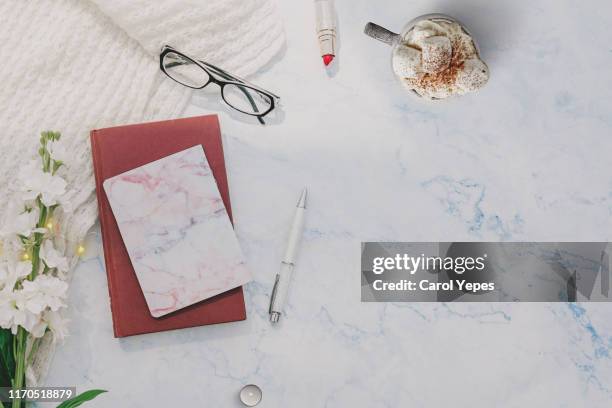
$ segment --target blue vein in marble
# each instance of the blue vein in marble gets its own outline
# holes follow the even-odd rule
[[[611,358],[612,342],[612,336],[608,337],[607,340],[602,337],[595,328],[588,317],[584,308],[576,303],[568,303],[568,306],[573,315],[574,319],[590,334],[594,347],[594,354],[595,358]]]
[[[461,219],[465,221],[469,228],[469,232],[475,235],[480,235],[484,227],[499,236],[501,240],[508,240],[512,238],[512,231],[519,230],[524,221],[520,215],[517,213],[509,223],[504,222],[502,218],[496,214],[487,215],[482,208],[482,204],[486,196],[486,185],[470,179],[456,180],[448,176],[441,175],[421,183],[422,187],[436,197],[442,205],[444,205],[448,214]]]

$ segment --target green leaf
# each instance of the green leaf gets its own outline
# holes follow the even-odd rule
[[[13,335],[9,329],[0,329],[0,387],[11,387],[12,385],[11,381],[15,374],[15,361],[13,353]]]
[[[60,160],[53,160],[53,163],[52,174],[55,174],[59,168],[63,165],[63,162]]]
[[[57,408],[74,408],[79,406],[88,401],[92,400],[101,394],[107,392],[106,390],[95,389],[93,390],[89,390],[82,393],[71,399],[65,401],[60,404]]]

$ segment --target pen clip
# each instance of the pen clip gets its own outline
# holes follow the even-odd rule
[[[275,279],[271,295],[269,309],[269,314],[272,313],[272,309],[276,296],[278,285],[280,277],[280,274],[277,273]]]

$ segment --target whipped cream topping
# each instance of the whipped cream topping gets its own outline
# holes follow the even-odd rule
[[[404,33],[400,43],[394,47],[392,62],[394,73],[400,77],[403,84],[423,97],[431,99],[442,99],[455,95],[459,95],[478,90],[487,83],[489,76],[489,71],[486,65],[480,58],[473,39],[463,28],[459,23],[447,20],[433,19],[427,19],[418,22],[413,28]]]

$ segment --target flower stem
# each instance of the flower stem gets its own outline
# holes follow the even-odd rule
[[[13,384],[13,389],[16,395],[19,395],[19,390],[25,386],[26,345],[27,337],[27,333],[24,328],[20,326],[14,340],[16,343],[16,350],[15,359],[16,363],[15,376]],[[21,408],[21,399],[17,398],[12,404],[12,408]]]
[[[29,280],[33,280],[37,275],[39,271],[40,267],[40,250],[42,242],[44,238],[43,233],[38,233],[38,232],[34,234],[34,245],[32,249],[32,271],[30,275]],[[39,218],[37,225],[38,228],[44,228],[47,222],[47,216],[51,211],[44,205],[42,203],[39,197],[38,204],[40,209],[40,213]]]

